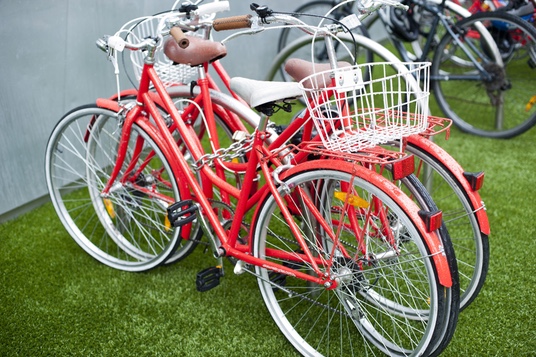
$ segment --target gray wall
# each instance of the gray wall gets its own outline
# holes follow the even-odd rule
[[[104,34],[113,34],[123,23],[132,18],[164,10],[172,6],[173,0],[8,0],[2,0],[0,4],[0,171],[0,223],[48,200],[44,174],[44,151],[49,134],[58,120],[69,110],[79,105],[90,103],[100,96],[105,97],[113,94],[115,89],[113,69],[103,53],[96,48],[95,40]],[[271,59],[275,55],[277,32],[272,31],[252,37],[243,37],[229,44],[228,49],[229,55],[223,62],[230,74],[253,78],[262,79]],[[278,10],[291,10],[305,1],[268,0],[263,2]],[[220,16],[249,13],[249,1],[231,0],[231,12]],[[222,39],[223,34],[216,34],[216,38]]]

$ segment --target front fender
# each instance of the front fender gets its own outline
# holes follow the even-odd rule
[[[100,108],[107,109],[112,111],[117,112],[121,109],[117,101],[110,99],[102,98],[98,98],[96,101],[96,105]]]
[[[161,137],[154,125],[151,125],[148,121],[140,120],[135,123],[153,139],[166,158],[173,158],[173,152],[168,147],[165,142],[161,141]],[[172,161],[168,159],[171,168],[175,176],[175,180],[177,183],[180,196],[182,200],[191,199],[191,194],[186,183],[185,173],[179,171],[177,167]],[[116,100],[103,98],[96,99],[96,105],[100,108],[111,110],[116,113],[120,111],[121,107]],[[191,227],[184,227],[181,231],[181,235],[183,239],[188,239],[189,237]]]

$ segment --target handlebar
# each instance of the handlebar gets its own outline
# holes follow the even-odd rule
[[[263,25],[277,23],[293,26],[310,35],[322,35],[342,31],[344,26],[337,25],[318,27],[309,25],[291,14],[278,13],[267,7],[252,3],[249,7],[258,15],[254,17],[250,15],[243,15],[217,19],[213,21],[213,29],[216,31],[253,28],[252,32],[258,32],[263,29]],[[361,15],[353,17],[358,21],[353,23],[352,28],[361,23],[359,22],[368,16],[373,12],[385,6],[391,6],[407,10],[409,7],[396,0],[355,0],[356,4],[357,12]],[[246,31],[244,34],[250,33]]]
[[[97,40],[96,44],[98,48],[107,53],[110,48],[120,52],[122,52],[125,48],[136,51],[139,50],[143,50],[154,43],[154,39],[146,39],[138,43],[134,43],[128,42],[119,36],[116,35],[112,36],[105,36]]]
[[[256,17],[249,14],[216,19],[209,25],[216,31],[240,29],[251,29],[251,31],[245,31],[243,34],[265,30],[263,25],[277,23],[293,26],[310,35],[325,35],[342,31],[344,26],[334,25],[319,27],[309,25],[294,16],[276,12],[265,6],[260,6],[254,3],[249,7],[256,13]],[[189,41],[183,31],[196,31],[203,27],[201,17],[229,10],[229,1],[216,1],[211,3],[197,6],[192,4],[185,8],[170,12],[162,17],[166,23],[166,28],[158,34],[158,38],[170,34],[177,42],[182,49],[188,47]],[[146,49],[151,46],[155,46],[156,40],[152,39],[146,39],[138,43],[131,43],[116,35],[97,40],[97,46],[107,53],[109,48],[122,52],[125,47],[132,50]],[[359,15],[358,20],[363,19],[371,13],[386,5],[407,9],[408,7],[395,0],[356,0],[356,5]],[[225,41],[235,36],[231,36],[221,42]],[[207,18],[203,26],[207,26]]]
[[[232,30],[237,29],[260,28],[264,24],[281,23],[287,25],[293,25],[298,27],[303,31],[312,34],[316,32],[310,29],[314,26],[309,25],[293,16],[271,12],[269,16],[263,17],[249,15],[241,15],[217,19],[213,21],[213,29],[216,31]]]
[[[183,31],[197,31],[201,26],[192,24],[198,24],[204,21],[208,22],[207,15],[214,15],[219,12],[228,11],[230,7],[229,1],[215,1],[211,3],[200,5],[190,4],[177,10],[173,10],[168,13],[159,16],[165,24],[164,28],[155,35],[159,38],[168,34],[173,37],[181,48],[187,48],[189,45],[189,41]],[[158,40],[148,38],[136,43],[130,42],[122,38],[119,34],[128,30],[125,24],[120,31],[113,36],[105,36],[96,42],[97,47],[107,53],[111,48],[120,52],[126,48],[134,51],[146,49],[156,44]]]
[[[215,31],[230,30],[236,29],[251,28],[253,23],[252,19],[252,15],[248,14],[249,15],[243,15],[217,19],[213,21],[213,28]]]
[[[189,40],[184,33],[179,27],[174,27],[170,29],[170,34],[175,40],[179,46],[179,47],[183,48],[183,49],[188,47],[189,45]]]

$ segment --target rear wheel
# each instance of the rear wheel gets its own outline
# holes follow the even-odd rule
[[[460,300],[460,310],[464,309],[476,298],[483,286],[486,279],[489,263],[489,243],[487,235],[482,234],[476,214],[476,210],[463,186],[449,168],[445,166],[431,155],[417,145],[409,143],[404,149],[415,156],[415,173],[424,184],[435,203],[443,213],[444,224],[448,230],[456,255],[459,275],[461,295]]]

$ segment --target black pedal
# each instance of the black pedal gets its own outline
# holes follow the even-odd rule
[[[179,201],[171,205],[167,208],[167,212],[168,218],[170,222],[174,227],[178,227],[186,224],[191,222],[196,219],[198,209],[197,205],[193,204],[193,200],[182,200],[184,201]]]
[[[199,272],[196,277],[196,287],[199,292],[204,292],[209,290],[219,285],[220,279],[223,275],[222,268],[215,266],[217,267],[210,267]]]
[[[271,272],[269,274],[269,280],[275,285],[272,285],[272,289],[275,291],[279,290],[278,286],[286,286],[286,275],[281,273]]]

